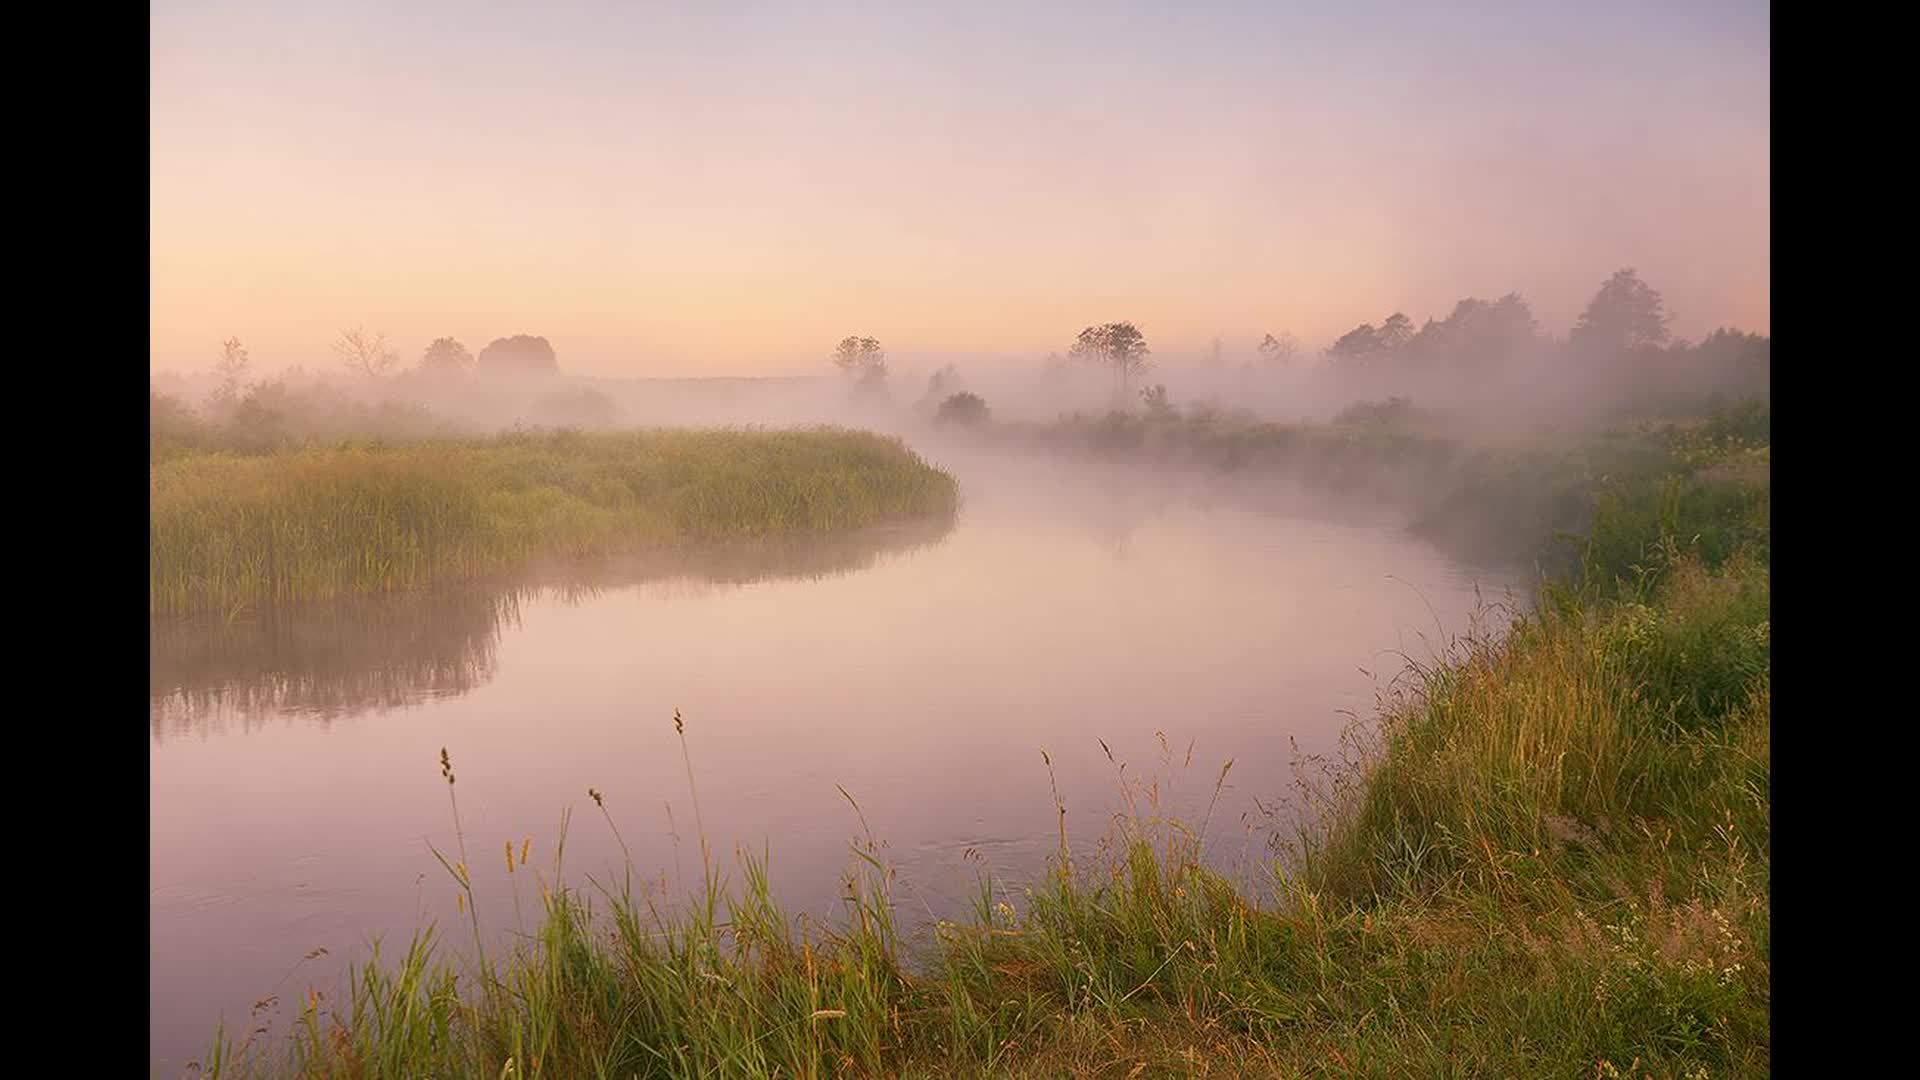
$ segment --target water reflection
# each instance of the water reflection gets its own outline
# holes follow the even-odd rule
[[[575,603],[612,589],[637,585],[682,583],[693,589],[733,588],[771,580],[812,580],[861,571],[888,557],[942,542],[955,525],[951,517],[842,534],[708,545],[700,548],[582,562],[540,564],[508,580],[292,607],[235,619],[152,619],[150,626],[150,724],[153,739],[258,727],[272,716],[299,716],[320,724],[466,693],[492,681],[502,627],[517,625],[522,601],[544,594]]]

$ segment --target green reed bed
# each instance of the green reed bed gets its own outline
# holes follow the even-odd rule
[[[1711,434],[1677,443],[1668,473],[1612,492],[1584,549],[1583,571],[1544,591],[1537,613],[1511,617],[1502,634],[1471,633],[1385,690],[1374,723],[1356,730],[1341,760],[1302,762],[1303,827],[1226,876],[1195,830],[1161,812],[1157,792],[1116,763],[1122,812],[1105,838],[1069,837],[1062,810],[1057,852],[1040,883],[1014,892],[983,866],[973,917],[910,932],[897,921],[891,872],[870,835],[854,841],[842,917],[827,925],[783,912],[770,893],[763,856],[722,877],[702,839],[702,884],[672,899],[660,885],[565,885],[560,857],[538,879],[537,931],[505,950],[489,949],[470,900],[478,867],[526,877],[526,846],[468,864],[464,851],[446,858],[463,917],[458,957],[427,927],[397,962],[379,957],[353,973],[344,1001],[308,997],[290,1035],[215,1044],[207,1072],[235,1076],[1375,1076],[1737,1077],[1770,1074],[1770,603],[1763,486],[1741,498],[1688,499],[1694,485],[1719,483],[1729,464],[1751,486],[1753,443]],[[611,799],[592,791],[600,826],[618,831]],[[1728,548],[1693,542],[1720,529]],[[1210,778],[1217,800],[1232,763]]]
[[[802,431],[665,431],[612,434],[553,433],[396,445],[289,449],[261,456],[194,451],[150,465],[150,610],[156,614],[233,610],[243,606],[410,588],[496,572],[537,555],[583,556],[716,540],[833,531],[951,513],[957,497],[952,478],[926,464],[897,440],[855,431],[818,429]]]

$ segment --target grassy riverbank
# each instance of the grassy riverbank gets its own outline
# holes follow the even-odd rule
[[[1770,1070],[1770,438],[1751,415],[1686,432],[1643,433],[1649,465],[1587,485],[1580,565],[1500,635],[1459,640],[1442,663],[1410,668],[1345,761],[1306,764],[1309,818],[1291,851],[1230,878],[1207,866],[1194,831],[1161,816],[1144,789],[1130,789],[1112,846],[1061,833],[1053,871],[1038,888],[1010,895],[985,877],[975,918],[921,932],[897,922],[883,852],[871,839],[855,848],[843,919],[827,927],[781,911],[753,862],[722,883],[710,856],[704,890],[669,907],[657,891],[567,890],[558,859],[538,880],[545,903],[538,933],[520,946],[457,962],[443,951],[443,933],[468,950],[485,936],[470,902],[475,874],[528,872],[524,852],[446,856],[467,924],[419,933],[410,946],[354,972],[346,1001],[308,999],[288,1043],[219,1044],[206,1062],[212,1075],[388,1076],[1145,1075],[1707,1077],[1766,1075]],[[697,715],[681,738],[698,744]],[[590,826],[614,826],[597,806]]]
[[[928,466],[898,441],[860,432],[822,429],[805,431],[661,431],[614,434],[549,433],[383,445],[308,447],[252,455],[200,450],[169,452],[150,463],[150,611],[156,614],[234,610],[245,606],[403,589],[482,576],[542,555],[581,556],[758,536],[826,532],[951,513],[958,497],[952,478]]]
[[[1639,421],[1604,427],[1491,428],[1485,423],[1428,411],[1400,399],[1356,404],[1328,423],[1276,423],[1223,413],[1174,411],[1065,417],[1048,423],[998,422],[966,430],[963,436],[978,443],[1106,462],[1184,467],[1252,477],[1258,485],[1284,480],[1329,497],[1373,500],[1405,510],[1416,532],[1463,554],[1498,561],[1538,561],[1558,575],[1573,573],[1577,561],[1559,538],[1591,530],[1599,494],[1633,503],[1637,514],[1665,498],[1664,485],[1678,475],[1689,483],[1685,499],[1748,498],[1752,485],[1730,485],[1677,456],[1711,451],[1727,473],[1764,473],[1768,464],[1770,409],[1759,401],[1731,409],[1691,431],[1668,422]],[[1763,541],[1764,529],[1730,507],[1728,513],[1690,513],[1716,532],[1705,554],[1719,559],[1736,543]]]

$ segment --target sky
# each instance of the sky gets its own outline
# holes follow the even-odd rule
[[[1201,351],[1217,336],[1231,352],[1284,329],[1311,349],[1395,311],[1443,318],[1458,298],[1522,292],[1547,331],[1562,335],[1607,275],[1629,265],[1666,297],[1676,333],[1696,340],[1718,325],[1770,331],[1770,26],[1766,3],[998,3],[666,2],[154,3],[151,9],[151,370],[200,371],[237,335],[262,368],[330,365],[329,342],[350,325],[383,332],[410,364],[433,337],[452,335],[473,349],[517,332],[548,336],[564,370],[601,375],[748,375],[815,371],[844,335],[877,336],[896,360],[1043,357],[1091,323],[1134,320],[1161,356]]]

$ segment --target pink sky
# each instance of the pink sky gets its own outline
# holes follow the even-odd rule
[[[1244,350],[1264,332],[1290,330],[1311,348],[1392,311],[1443,316],[1457,298],[1523,292],[1548,331],[1560,334],[1611,271],[1630,264],[1667,297],[1676,333],[1696,339],[1719,324],[1767,331],[1770,305],[1769,33],[1764,3],[1553,10],[1552,5],[1326,6],[1103,7],[736,5],[723,13],[656,3],[576,3],[476,12],[471,5],[154,5],[151,43],[151,369],[205,368],[224,337],[240,335],[263,367],[328,364],[327,341],[349,324],[383,330],[410,361],[433,336],[454,335],[472,348],[521,331],[550,337],[566,369],[603,374],[753,374],[816,369],[841,335],[875,335],[897,356],[1041,356],[1091,322],[1134,319],[1162,354],[1199,350],[1215,335]]]

